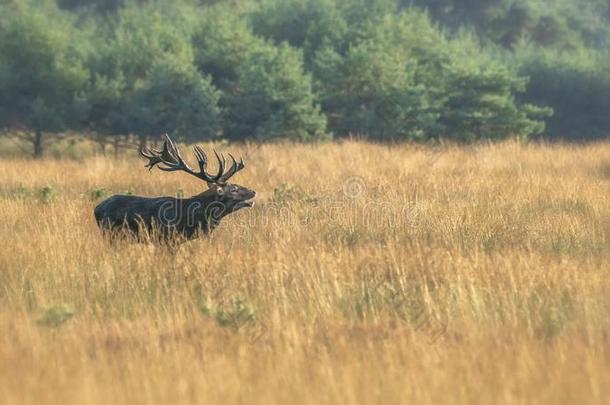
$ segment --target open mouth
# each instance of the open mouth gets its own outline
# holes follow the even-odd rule
[[[254,202],[253,199],[248,199],[250,200],[245,200],[240,202],[236,205],[236,209],[239,209],[249,207],[247,208],[252,207],[254,206]]]

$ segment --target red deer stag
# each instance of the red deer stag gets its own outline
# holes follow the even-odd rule
[[[100,227],[114,235],[123,231],[139,237],[153,235],[163,240],[177,237],[185,239],[193,239],[201,233],[206,234],[218,226],[223,217],[242,208],[254,206],[252,200],[256,193],[248,188],[227,182],[230,178],[245,167],[243,159],[238,162],[230,153],[232,164],[226,171],[226,161],[224,155],[214,152],[218,161],[219,169],[217,174],[213,175],[207,172],[208,157],[200,146],[193,147],[199,168],[198,172],[194,170],[184,161],[175,142],[166,135],[162,150],[145,147],[140,150],[140,155],[149,160],[146,166],[151,170],[156,166],[164,172],[183,171],[207,182],[208,190],[189,198],[161,197],[152,198],[126,195],[115,195],[101,202],[94,210],[96,221]]]

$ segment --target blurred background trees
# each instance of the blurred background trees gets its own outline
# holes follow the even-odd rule
[[[73,128],[79,129],[87,113],[88,107],[84,92],[89,75],[84,63],[88,45],[80,40],[80,35],[72,24],[72,16],[61,12],[52,3],[33,6],[28,3],[10,2],[1,6],[0,16],[0,127],[12,129],[31,144],[33,156],[39,157],[43,154],[47,136]]]
[[[143,141],[167,132],[187,142],[210,139],[265,140],[281,138],[308,141],[355,135],[375,140],[424,140],[444,138],[460,141],[536,136],[577,140],[609,138],[610,60],[609,6],[607,0],[299,0],[1,0],[0,5],[0,128],[3,134],[17,135],[30,142],[33,156],[41,156],[47,141],[66,133],[77,133],[97,141],[103,151],[107,144],[117,145],[128,137]]]

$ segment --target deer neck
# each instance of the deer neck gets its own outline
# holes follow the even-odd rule
[[[220,221],[226,214],[226,213],[222,204],[215,195],[211,195],[210,193],[204,192],[188,199],[188,205],[192,207],[198,226],[206,232],[210,231],[219,225]]]

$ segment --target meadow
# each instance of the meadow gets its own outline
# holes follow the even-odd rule
[[[205,186],[189,175],[146,170],[135,153],[118,158],[92,156],[77,160],[2,158],[0,167],[0,404],[137,404],[141,403],[260,404],[605,404],[610,396],[610,143],[575,145],[522,143],[514,141],[466,146],[377,145],[356,141],[308,145],[230,145],[230,151],[245,156],[247,167],[232,180],[257,191],[256,206],[229,216],[210,237],[184,244],[175,252],[149,244],[109,243],[100,236],[91,212],[104,196],[126,192],[143,195],[194,195]]]

